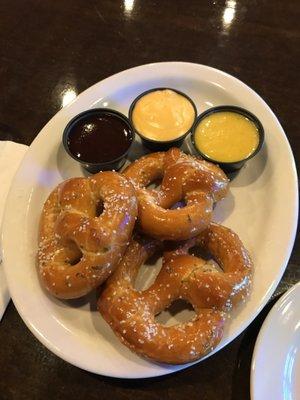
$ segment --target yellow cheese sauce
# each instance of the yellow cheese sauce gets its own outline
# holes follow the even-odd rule
[[[178,138],[187,132],[193,124],[195,119],[195,111],[191,103],[188,99],[172,90],[165,89],[151,92],[145,95],[138,100],[134,107],[132,115],[132,121],[134,126],[139,133],[149,139],[160,141],[167,141]]]
[[[233,162],[243,160],[252,154],[256,149],[259,143],[259,135],[256,125],[246,117],[237,113],[224,111],[225,112],[217,112],[207,116],[200,122],[196,128],[194,138],[196,147],[206,156],[214,160],[222,162]]]

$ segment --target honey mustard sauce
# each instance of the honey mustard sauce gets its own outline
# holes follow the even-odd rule
[[[259,137],[258,130],[255,124],[245,116],[234,112],[226,111],[222,112],[217,112],[207,116],[201,121],[196,128],[194,138],[196,148],[208,158],[221,162],[236,162],[247,158],[255,151],[259,143]]]

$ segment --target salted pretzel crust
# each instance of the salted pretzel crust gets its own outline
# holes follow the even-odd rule
[[[152,237],[163,240],[185,240],[198,235],[210,222],[214,203],[226,196],[228,189],[228,179],[224,173],[218,166],[185,154],[176,147],[166,152],[153,153],[140,158],[128,166],[123,173],[135,186],[139,204],[138,218],[140,226],[143,232]],[[146,187],[160,178],[162,186],[157,190],[151,190]],[[180,201],[184,201],[186,205],[180,208],[170,209]]]
[[[106,283],[98,302],[99,311],[123,343],[136,353],[159,362],[177,364],[195,361],[214,349],[222,337],[226,314],[231,308],[247,297],[251,285],[252,263],[249,254],[236,234],[228,228],[215,224],[211,224],[199,236],[182,244],[175,250],[164,253],[162,267],[155,281],[148,289],[142,291],[134,289],[134,282],[140,267],[159,244],[151,240],[145,241],[133,240],[114,274]],[[175,299],[184,299],[193,305],[196,315],[191,321],[171,326],[165,326],[155,321],[156,315],[167,308]],[[217,269],[203,259],[189,254],[188,250],[195,245],[200,246],[209,251],[219,264],[222,269]]]
[[[41,217],[40,224],[38,258],[38,268],[43,285],[50,293],[57,297],[67,299],[81,297],[100,285],[113,271],[127,248],[137,215],[137,201],[132,184],[123,176],[115,172],[101,172],[89,178],[74,178],[61,183],[50,195],[44,205]],[[99,202],[103,202],[103,213],[97,217],[97,209]]]

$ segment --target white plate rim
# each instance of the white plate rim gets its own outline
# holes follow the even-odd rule
[[[179,68],[190,67],[203,69],[209,73],[229,80],[233,84],[239,85],[248,91],[258,100],[263,103],[268,112],[277,123],[281,134],[286,143],[290,158],[294,185],[293,189],[294,195],[293,201],[294,207],[293,219],[291,224],[289,245],[286,251],[285,262],[281,264],[281,268],[276,277],[273,281],[255,313],[241,325],[239,330],[226,342],[216,349],[218,351],[237,337],[253,320],[259,313],[265,305],[275,290],[284,272],[292,250],[296,234],[298,217],[298,181],[294,158],[290,145],[284,131],[275,115],[266,102],[252,89],[240,80],[225,72],[205,65],[178,61],[153,63],[142,65],[122,71],[106,78],[96,83],[81,93],[67,106],[62,109],[50,119],[37,136],[32,143],[31,147],[35,145],[41,139],[47,128],[57,118],[69,109],[73,104],[81,101],[93,93],[97,85],[106,83],[113,78],[118,78],[130,71],[135,72],[143,68],[147,69],[152,67],[159,68],[159,66],[170,67],[176,64]],[[11,279],[8,267],[4,261],[4,268],[6,273],[9,289],[18,312],[27,326],[36,337],[49,349],[54,353],[66,361],[80,368],[99,374],[100,372],[90,369],[86,365],[84,366],[72,357],[67,356],[44,336],[32,322],[23,311],[21,304],[14,295],[14,283]],[[22,164],[28,155],[28,152],[20,166],[12,183],[7,199],[5,210],[5,215],[2,226],[8,223],[7,213],[10,197],[13,196],[14,187],[14,183],[18,174],[22,167]],[[2,229],[3,258],[5,261],[5,230]],[[158,376],[176,372],[172,370],[166,370],[162,373],[160,373],[150,376]],[[213,351],[199,361],[201,361],[217,352]],[[192,364],[180,365],[180,369],[186,368]],[[119,375],[108,374],[107,376],[121,377]],[[151,377],[146,374],[145,376],[139,376],[140,378]],[[136,378],[129,376],[122,376],[124,378]],[[101,375],[106,375],[102,371]]]
[[[251,362],[250,392],[252,400],[259,400],[255,396],[255,391],[257,379],[258,370],[257,365],[257,360],[259,355],[263,350],[263,346],[266,339],[266,336],[272,324],[278,315],[280,310],[284,304],[290,299],[292,299],[296,292],[300,290],[300,281],[294,285],[285,293],[281,296],[273,306],[269,312],[262,325],[256,340]],[[274,385],[278,384],[277,380],[274,378]]]

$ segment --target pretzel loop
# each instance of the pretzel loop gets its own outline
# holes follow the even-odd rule
[[[223,198],[227,194],[228,178],[218,166],[182,153],[179,149],[175,148],[165,153],[155,153],[144,156],[127,167],[124,174],[135,186],[139,203],[139,222],[143,231],[152,237],[164,240],[185,240],[197,235],[206,228],[211,219],[213,204]],[[146,187],[160,178],[162,180],[160,190],[150,190]],[[174,209],[169,209],[181,201],[185,202],[185,207]]]
[[[38,255],[40,276],[46,288],[55,296],[61,298],[75,298],[84,295],[94,288],[98,286],[112,273],[127,247],[134,226],[137,213],[137,202],[133,186],[126,178],[114,172],[102,172],[90,178],[74,178],[62,183],[51,193],[44,206],[40,224],[39,246]],[[98,217],[97,210],[99,203],[103,203],[103,212]]]
[[[153,242],[142,243],[137,240],[132,241],[115,273],[106,283],[98,303],[99,311],[125,345],[141,355],[160,362],[176,364],[190,362],[203,356],[217,345],[222,337],[226,311],[244,299],[248,294],[251,282],[252,262],[246,250],[236,234],[229,229],[216,224],[211,224],[199,236],[190,240],[174,251],[164,253],[162,267],[154,283],[144,291],[134,290],[134,282],[140,266],[153,252],[157,245]],[[155,321],[156,315],[171,305],[176,299],[184,299],[191,303],[194,308],[196,315],[191,321],[167,327]],[[202,259],[188,254],[188,250],[196,244],[211,252],[212,256],[218,261],[221,270]]]

